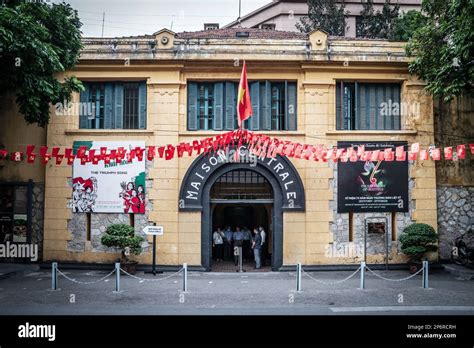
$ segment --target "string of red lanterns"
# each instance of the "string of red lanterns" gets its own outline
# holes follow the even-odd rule
[[[364,145],[359,145],[355,148],[351,147],[345,148],[327,147],[323,145],[311,145],[284,140],[240,129],[190,142],[183,142],[176,145],[137,147],[130,149],[122,147],[111,149],[104,147],[88,150],[86,146],[79,147],[75,155],[72,148],[65,148],[62,154],[60,147],[52,147],[49,154],[47,146],[41,146],[38,153],[34,153],[35,145],[28,145],[25,151],[16,151],[10,152],[4,149],[0,150],[0,160],[10,160],[16,162],[21,162],[26,158],[27,163],[34,164],[38,155],[44,165],[54,159],[56,165],[61,165],[65,159],[67,165],[72,165],[77,158],[83,166],[87,163],[95,165],[101,161],[105,163],[126,161],[131,162],[135,159],[142,162],[145,157],[151,162],[155,158],[170,160],[176,157],[180,158],[186,154],[190,156],[213,152],[230,147],[239,148],[244,145],[248,147],[250,152],[257,156],[274,157],[278,155],[306,160],[342,162],[371,161],[389,161],[424,160],[461,160],[466,158],[467,144],[461,144],[442,148],[431,146],[427,149],[421,149],[419,143],[410,144],[406,150],[404,146],[396,147],[394,152],[392,148],[370,151],[366,151]],[[469,144],[470,153],[474,155],[474,144]]]

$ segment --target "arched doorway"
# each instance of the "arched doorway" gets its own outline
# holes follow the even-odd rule
[[[266,168],[262,166],[251,167],[247,164],[235,163],[229,163],[215,170],[206,182],[203,189],[203,206],[201,222],[201,258],[203,267],[208,271],[212,271],[212,232],[215,225],[220,219],[214,220],[216,209],[227,209],[229,214],[233,215],[234,221],[239,221],[239,215],[242,216],[244,210],[252,212],[252,223],[262,222],[262,226],[271,229],[271,269],[275,271],[280,269],[283,263],[283,227],[282,204],[282,193],[278,182]],[[268,218],[263,222],[264,216],[263,209]],[[255,181],[254,185],[248,182]]]
[[[212,241],[211,235],[213,228],[217,222],[213,220],[216,209],[220,209],[220,213],[233,215],[236,219],[246,211],[252,213],[252,221],[262,221],[271,228],[271,269],[275,271],[279,270],[283,264],[283,211],[305,211],[305,196],[303,184],[297,170],[287,158],[278,155],[272,158],[255,156],[243,146],[237,149],[220,150],[200,155],[189,167],[181,183],[178,205],[180,212],[201,211],[201,264],[205,270],[211,271]],[[227,180],[237,181],[231,185],[241,185],[237,196],[232,196],[229,189],[223,189],[224,183],[229,187]],[[258,184],[241,184],[248,180],[256,180]],[[238,150],[239,156],[233,156]],[[261,190],[262,184],[265,189]]]
[[[273,223],[271,218],[273,211],[274,195],[272,187],[265,177],[257,172],[250,169],[235,169],[222,174],[214,183],[210,192],[211,229],[210,233],[218,229],[235,231],[239,229],[244,232],[243,254],[244,268],[251,269],[254,265],[254,259],[251,244],[252,232],[254,228],[263,227],[266,235],[262,250],[262,266],[269,269],[272,264],[273,248]],[[211,270],[216,271],[235,271],[234,262],[231,243],[224,243],[224,262],[216,262],[216,248],[211,248]]]

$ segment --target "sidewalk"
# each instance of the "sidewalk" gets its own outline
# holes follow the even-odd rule
[[[322,272],[309,272],[302,277],[302,292],[296,292],[296,272],[220,273],[188,272],[188,292],[182,293],[183,281],[182,273],[169,272],[155,276],[141,272],[136,274],[139,279],[121,275],[120,282],[121,292],[115,293],[115,275],[111,274],[106,279],[100,280],[111,271],[63,270],[66,276],[77,282],[59,276],[59,291],[51,291],[51,271],[42,270],[38,272],[32,272],[13,278],[0,280],[0,314],[6,315],[19,314],[75,315],[79,314],[142,315],[207,315],[225,314],[230,315],[257,314],[273,315],[288,314],[310,315],[359,314],[432,315],[458,314],[463,315],[474,315],[474,282],[460,279],[441,271],[430,273],[429,289],[423,289],[420,275],[405,281],[386,281],[371,274],[366,274],[366,290],[359,290],[360,279],[358,274],[343,282],[354,271]],[[391,279],[401,279],[409,276],[408,271],[377,271],[378,275]],[[97,282],[92,284],[80,284],[76,281]]]
[[[39,270],[39,265],[33,264],[24,264],[4,263],[0,263],[0,279],[5,279],[7,278],[21,276],[25,274],[25,272],[32,272],[38,270]]]

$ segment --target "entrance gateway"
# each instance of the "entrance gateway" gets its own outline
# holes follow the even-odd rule
[[[214,228],[230,225],[234,229],[236,224],[253,228],[252,224],[262,225],[271,237],[271,246],[268,251],[271,256],[271,267],[273,271],[278,271],[283,264],[283,211],[305,211],[305,205],[304,188],[300,177],[296,169],[287,158],[280,156],[274,158],[258,157],[250,152],[244,145],[236,150],[232,149],[220,150],[206,154],[201,154],[190,166],[182,182],[178,204],[180,211],[201,211],[201,264],[209,272],[212,266],[212,233]],[[242,223],[238,223],[245,215],[247,217]]]

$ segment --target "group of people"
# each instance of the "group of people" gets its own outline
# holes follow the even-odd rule
[[[261,268],[264,263],[266,258],[267,242],[266,233],[262,226],[255,227],[252,231],[246,227],[241,228],[237,225],[233,231],[229,225],[223,230],[219,227],[213,233],[212,239],[213,243],[213,253],[215,260],[219,262],[225,260],[233,260],[235,265],[238,266],[239,254],[234,252],[234,248],[241,247],[243,260],[249,259],[253,255],[256,264],[255,267],[257,269]]]

